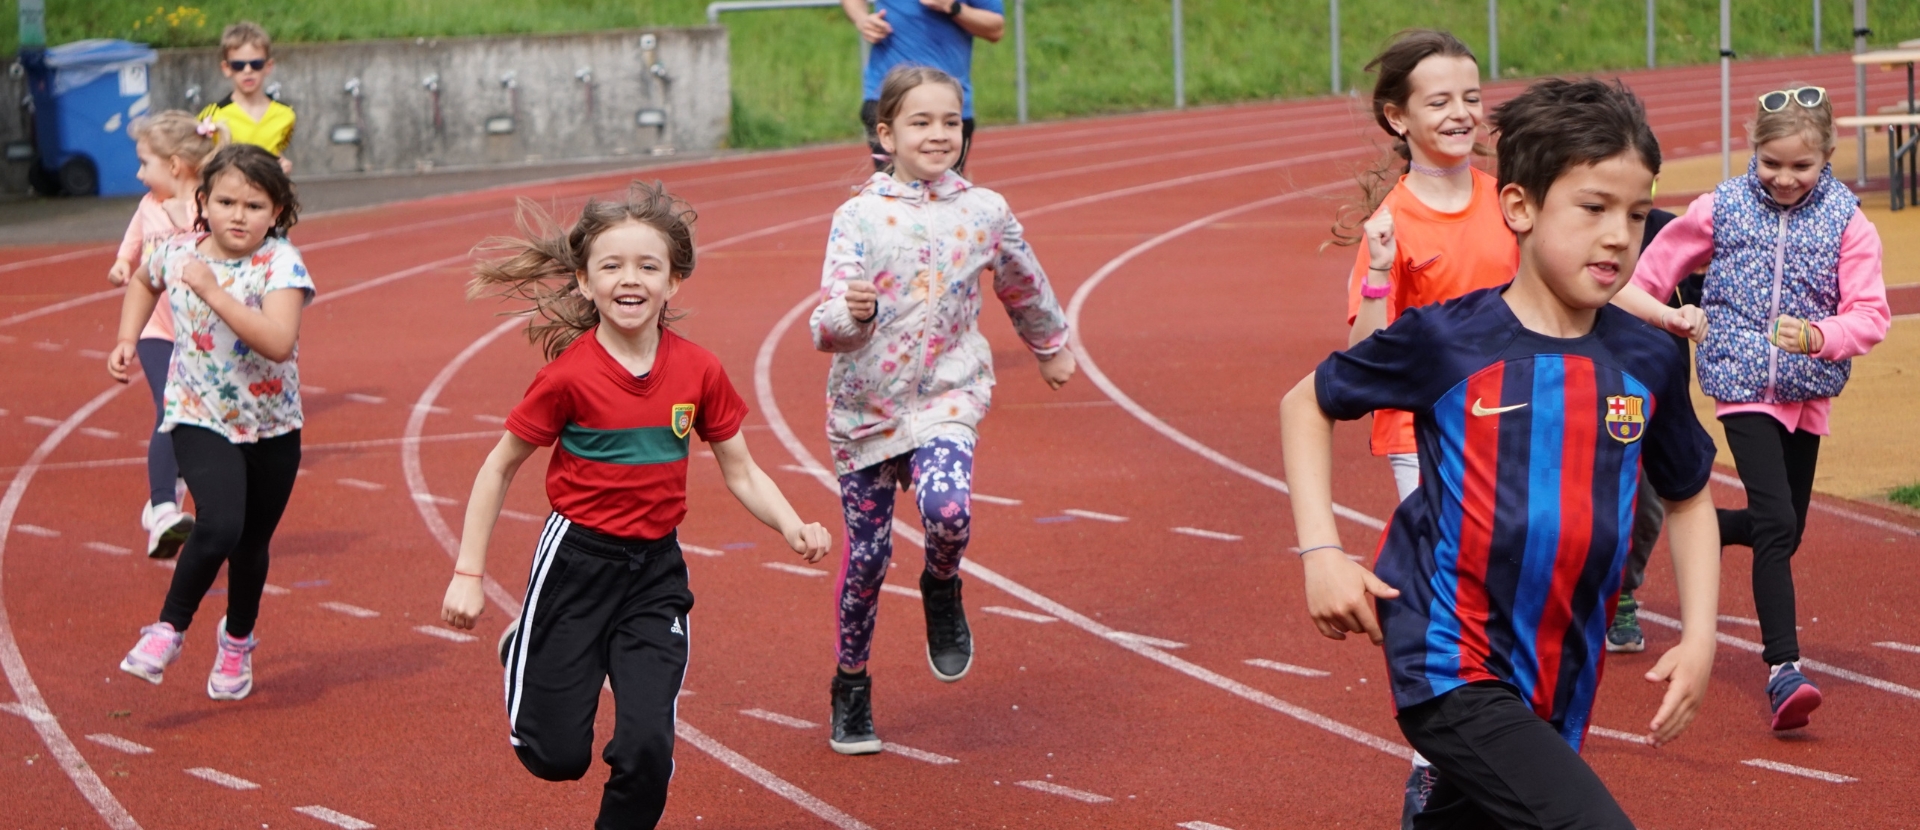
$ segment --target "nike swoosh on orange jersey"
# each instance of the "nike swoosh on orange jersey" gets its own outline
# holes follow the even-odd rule
[[[1508,406],[1492,408],[1484,408],[1480,399],[1476,398],[1471,407],[1471,411],[1474,416],[1488,416],[1512,411],[1527,407],[1527,402]]]

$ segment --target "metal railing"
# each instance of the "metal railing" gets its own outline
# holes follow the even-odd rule
[[[717,25],[723,12],[828,7],[841,7],[841,0],[725,0],[721,2],[711,2],[706,9],[706,14],[709,25]]]

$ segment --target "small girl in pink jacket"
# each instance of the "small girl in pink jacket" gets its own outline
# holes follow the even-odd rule
[[[1749,500],[1744,510],[1719,509],[1721,543],[1753,548],[1752,587],[1770,673],[1767,687],[1774,731],[1805,727],[1822,697],[1800,671],[1791,562],[1804,532],[1821,436],[1827,434],[1830,403],[1848,381],[1851,358],[1865,354],[1887,334],[1891,317],[1882,276],[1882,247],[1876,229],[1858,208],[1859,199],[1830,173],[1834,143],[1831,107],[1823,88],[1802,86],[1762,94],[1751,134],[1754,155],[1747,174],[1722,183],[1667,226],[1642,255],[1631,284],[1614,301],[1650,323],[1695,339],[1700,386],[1712,398]],[[1707,269],[1701,306],[1670,309],[1655,298],[1669,297],[1680,281],[1703,266]]]
[[[970,537],[970,499],[976,426],[989,408],[994,377],[992,352],[977,326],[983,283],[990,283],[1026,347],[1038,358],[1041,376],[1056,390],[1075,372],[1066,318],[1006,199],[951,172],[963,148],[961,87],[951,76],[931,68],[905,65],[888,73],[879,96],[877,134],[892,160],[834,215],[823,272],[821,299],[809,322],[817,349],[835,354],[828,382],[828,430],[849,537],[838,587],[838,670],[832,685],[832,749],[843,754],[873,754],[883,749],[873,727],[868,662],[880,592],[892,552],[892,520],[895,489],[915,490],[925,532],[926,562],[919,583],[927,627],[929,665],[938,680],[954,683],[969,671],[974,649],[961,598],[960,563]]]
[[[218,134],[213,126],[197,123],[188,112],[173,110],[134,120],[130,128],[140,165],[136,175],[151,191],[140,200],[107,278],[114,286],[123,286],[160,241],[192,229],[196,213],[193,197],[204,161],[216,149]],[[181,486],[170,433],[157,431],[174,341],[173,317],[167,303],[157,303],[135,347],[155,402],[157,420],[148,445],[149,498],[141,513],[141,526],[148,534],[147,555],[161,560],[176,555],[194,526],[194,517],[179,508]]]

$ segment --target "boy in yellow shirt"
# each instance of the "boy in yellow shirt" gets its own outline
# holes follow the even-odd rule
[[[241,21],[225,27],[221,39],[221,71],[233,84],[233,93],[203,109],[199,115],[200,120],[217,122],[226,126],[234,142],[260,146],[279,157],[280,166],[288,173],[292,173],[292,163],[283,155],[291,139],[296,117],[292,108],[269,97],[265,91],[266,78],[274,68],[269,34],[260,26],[250,21]]]

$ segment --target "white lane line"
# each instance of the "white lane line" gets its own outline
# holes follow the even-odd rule
[[[357,618],[366,619],[380,616],[379,612],[336,601],[319,602],[319,607]]]
[[[341,478],[336,481],[341,485],[369,492],[383,491],[386,485],[354,478]]]
[[[842,830],[873,830],[869,826],[766,770],[745,757],[716,741],[685,722],[676,720],[676,734],[678,738],[695,746],[738,773]]]
[[[413,494],[412,498],[416,501],[442,506],[453,506],[459,504],[459,500],[449,497],[425,493]]]
[[[724,555],[724,551],[712,548],[682,542],[679,545],[682,551],[708,557],[720,557]]]
[[[1129,521],[1129,517],[1073,508],[1061,510],[1063,514],[1091,520],[1114,523],[1121,523]]]
[[[472,417],[475,421],[503,426],[507,423],[507,418],[489,414],[474,414]]]
[[[290,589],[284,587],[266,583],[263,587],[263,594],[277,596],[286,595],[291,593]]]
[[[739,711],[741,715],[796,729],[809,729],[816,728],[818,724],[805,720],[761,709],[756,708]]]
[[[14,530],[24,534],[45,538],[57,538],[62,535],[60,531],[36,525],[23,523],[14,525]]]
[[[1184,830],[1233,830],[1231,828],[1203,821],[1192,821],[1179,824],[1175,826]]]
[[[85,358],[98,360],[102,360],[108,357],[109,353],[94,349],[81,349],[76,353]]]
[[[544,521],[543,517],[538,515],[507,509],[503,509],[499,512],[501,517],[523,522],[535,523]]]
[[[49,352],[59,351],[64,348],[64,344],[54,342],[46,340],[32,342],[32,346],[36,349]]]
[[[61,423],[59,420],[42,416],[26,416],[23,420],[29,424],[51,428],[58,427]]]
[[[1020,786],[1040,792],[1063,797],[1090,804],[1097,804],[1113,802],[1112,798],[1094,793],[1067,787],[1041,780],[1014,781],[1016,786]]]
[[[901,586],[886,583],[882,583],[881,590],[886,593],[891,593],[911,598],[918,601],[923,599],[923,595],[918,590]]]
[[[934,765],[950,765],[959,763],[959,760],[950,757],[889,742],[884,742],[882,750]]]
[[[420,633],[456,643],[468,643],[478,641],[477,637],[450,629],[432,625],[420,625],[413,629]]]
[[[185,773],[212,783],[235,790],[252,790],[261,788],[257,783],[207,767],[197,767],[184,770]]]
[[[348,830],[375,830],[376,825],[319,805],[293,807],[294,811]]]
[[[1113,629],[971,559],[964,559],[962,571],[1035,607],[1049,612],[1086,632],[1147,659],[1260,706],[1407,762],[1415,755],[1407,746],[1348,725],[1156,648],[1143,644],[1105,638]],[[770,329],[757,352],[754,367],[754,388],[760,409],[788,454],[799,463],[818,467],[818,461],[786,421],[773,394],[771,378],[774,355],[781,340],[801,316],[811,311],[817,302],[815,294],[804,296]],[[901,537],[924,549],[923,533],[896,519],[893,527]],[[1385,523],[1348,509],[1375,528],[1382,529]],[[1312,193],[1328,189],[1333,185],[1306,191]],[[1227,463],[1239,463],[1214,452]]]
[[[415,404],[415,407],[430,414],[450,414],[452,410],[448,408],[440,406],[432,405]]]
[[[1653,742],[1652,736],[1644,734],[1639,734],[1592,725],[1589,725],[1588,730],[1590,734],[1600,737],[1637,744],[1652,746]]]
[[[969,495],[971,500],[997,505],[1006,506],[1017,506],[1023,504],[1022,500],[988,495],[975,492]]]
[[[1718,621],[1722,623],[1740,625],[1750,627],[1760,627],[1760,622],[1756,619],[1723,614],[1717,616]]]
[[[379,396],[370,395],[361,393],[347,393],[343,397],[350,401],[367,404],[382,404],[386,402],[386,398]]]
[[[98,552],[111,555],[122,556],[131,554],[132,550],[128,548],[99,541],[92,541],[84,544],[83,547]]]
[[[1920,690],[1910,687],[1803,657],[1799,662],[1801,669],[1809,669],[1917,700],[1920,700]],[[1716,638],[1719,643],[1753,653],[1763,653],[1762,644],[1717,631]],[[1674,630],[1681,630],[1680,621],[1656,612],[1648,611],[1643,605],[1637,613],[1640,618]]]
[[[1224,541],[1239,541],[1244,538],[1239,535],[1191,527],[1182,526],[1171,528],[1172,532],[1195,537]]]
[[[1263,668],[1305,677],[1317,678],[1330,676],[1330,672],[1272,660],[1255,658],[1243,661],[1246,665]]]
[[[782,470],[824,479],[823,480],[830,482],[834,480],[830,472],[822,469],[793,464],[783,464],[778,468]]]
[[[153,749],[130,740],[108,733],[97,733],[85,736],[87,739],[99,744],[127,754],[139,755],[153,753]]]
[[[809,577],[824,577],[830,575],[828,571],[784,562],[765,562],[762,567],[792,574]]]
[[[92,427],[85,427],[77,430],[82,434],[92,437],[104,439],[116,439],[120,437],[120,433],[110,430]]]
[[[1138,643],[1163,649],[1179,649],[1187,647],[1187,644],[1130,632],[1115,631],[1107,635],[1109,639]]]
[[[16,715],[36,724],[54,724],[57,719],[49,712],[22,703],[0,703],[0,710]]]
[[[981,611],[1040,624],[1056,622],[1058,618],[1041,614],[1000,606],[984,606]]]
[[[302,396],[316,395],[325,394],[327,390],[323,387],[305,383],[303,379],[300,389]]]
[[[1875,646],[1909,653],[1920,654],[1920,645],[1916,645],[1892,641],[1873,642]]]
[[[1856,511],[1826,503],[1820,499],[1813,499],[1809,505],[1815,510],[1822,511],[1886,530],[1912,536],[1920,536],[1920,529],[1885,520]],[[1715,471],[1712,475],[1712,481],[1744,491],[1744,484],[1739,478]]]
[[[1855,783],[1860,780],[1851,776],[1762,759],[1748,759],[1740,762],[1745,765],[1836,784]]]

